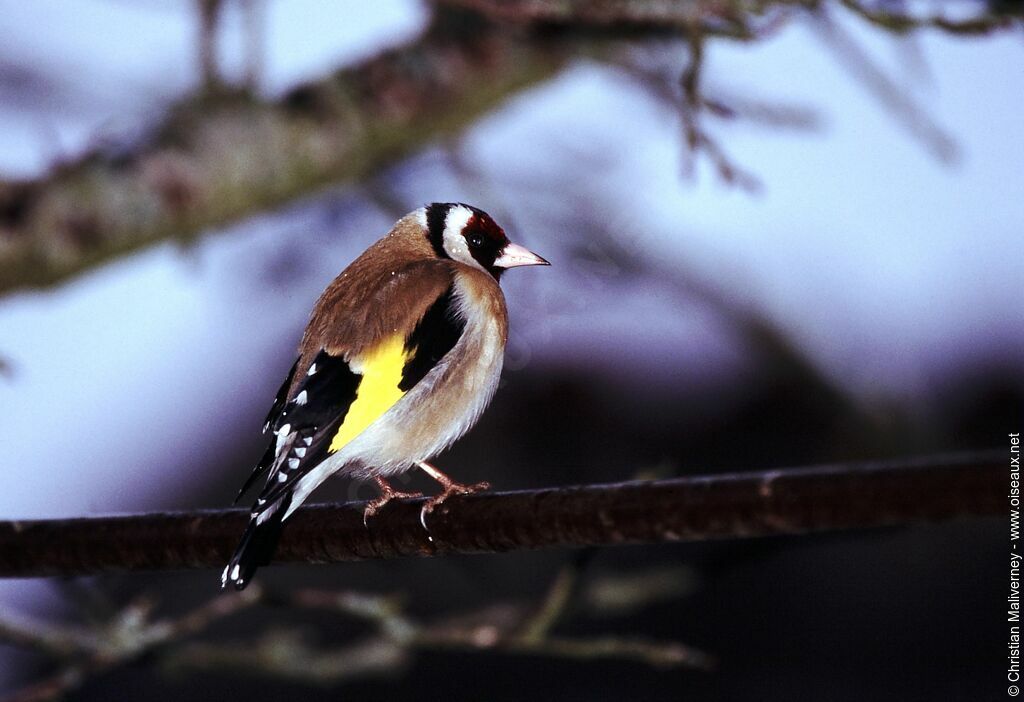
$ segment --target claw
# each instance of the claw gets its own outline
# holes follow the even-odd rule
[[[363,519],[364,527],[368,527],[368,520],[387,504],[393,500],[400,499],[409,499],[418,498],[424,495],[420,492],[407,492],[395,490],[384,478],[377,476],[374,478],[381,492],[380,497],[370,501],[365,505]]]
[[[431,514],[434,510],[452,496],[461,495],[467,495],[488,490],[490,488],[490,484],[486,482],[482,482],[470,485],[458,483],[447,479],[447,482],[442,482],[444,489],[442,493],[431,498],[424,503],[421,509],[420,516],[420,521],[425,530],[429,531],[426,522],[427,515]]]

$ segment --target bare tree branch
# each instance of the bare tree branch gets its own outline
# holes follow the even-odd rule
[[[553,75],[580,46],[574,42],[502,32],[472,13],[439,9],[423,36],[320,80],[296,87],[276,102],[264,101],[246,91],[215,90],[181,102],[144,138],[112,148],[97,148],[36,181],[0,183],[0,290],[52,283],[92,265],[163,238],[189,239],[201,230],[294,198],[329,183],[360,180],[440,137],[459,132],[518,90]],[[216,0],[198,0],[205,11],[214,12],[220,3]]]
[[[829,4],[829,0],[433,0],[438,4],[461,7],[481,13],[496,21],[523,25],[540,24],[578,28],[604,28],[620,33],[626,28],[649,30],[686,30],[699,26],[707,34],[739,38],[752,37],[751,20],[796,9],[817,11]],[[932,29],[959,35],[984,35],[996,30],[1011,28],[1020,22],[1020,9],[1015,14],[1008,5],[1001,13],[990,3],[978,2],[964,8],[963,3],[935,0],[931,4],[940,10],[945,6],[957,7],[965,17],[955,19],[938,12],[931,14],[911,11],[904,6],[881,0],[837,0],[848,10],[879,28],[898,33],[904,33],[920,29]]]
[[[753,13],[751,7],[744,7],[742,3],[717,0],[677,0],[669,2],[662,0],[435,0],[436,4],[465,8],[482,14],[497,22],[525,25],[539,25],[570,28],[576,32],[611,34],[620,37],[634,31],[649,36],[660,33],[678,34],[682,31],[698,30],[704,34],[730,37],[740,39],[752,39],[756,35],[750,23]],[[787,6],[787,2],[772,3]]]
[[[0,290],[50,284],[105,260],[164,238],[190,239],[204,229],[289,200],[329,183],[359,181],[433,140],[458,133],[510,94],[552,76],[574,56],[606,55],[611,50],[606,39],[676,37],[696,45],[712,37],[751,42],[766,36],[806,12],[824,17],[830,3],[821,0],[434,0],[431,24],[421,37],[352,67],[294,89],[278,101],[263,101],[249,89],[233,91],[224,86],[216,65],[216,35],[222,0],[194,0],[199,14],[200,63],[206,89],[174,106],[162,122],[145,137],[93,149],[36,181],[0,182]],[[999,12],[980,2],[973,14],[960,19],[910,14],[885,3],[843,0],[841,5],[871,25],[897,33],[926,28],[958,34],[976,35],[1021,26],[1020,13]],[[719,116],[736,112],[688,88],[685,98],[691,115],[684,115],[686,137],[695,153],[703,152],[724,180],[749,187],[755,182],[735,164],[697,119],[700,109]],[[906,98],[900,99],[873,68],[847,46],[839,47],[856,70],[900,119],[920,126],[929,144],[943,148],[942,136]],[[256,28],[258,7],[250,2],[247,17]],[[250,81],[257,70],[258,55],[251,49]],[[696,79],[700,56],[695,54],[689,71]]]
[[[863,19],[881,28],[898,33],[904,33],[920,29],[934,29],[957,35],[985,35],[995,30],[1009,28],[1021,21],[1019,8],[1016,16],[1008,12],[999,12],[995,10],[994,3],[976,3],[976,13],[965,19],[951,19],[941,14],[927,15],[918,15],[897,10],[883,2],[870,3],[859,0],[839,0],[842,5]]]
[[[684,164],[684,173],[691,176],[697,156],[703,153],[723,181],[753,191],[761,186],[756,177],[739,167],[703,125],[700,116],[706,111],[717,116],[734,115],[731,105],[705,97],[700,82],[706,40],[713,38],[753,41],[769,35],[795,17],[810,14],[829,48],[836,52],[855,77],[859,78],[894,116],[940,160],[948,163],[956,159],[956,144],[912,100],[903,93],[831,19],[833,5],[839,5],[879,29],[898,34],[927,29],[963,36],[979,36],[1021,25],[1021,13],[1000,12],[982,2],[961,12],[963,19],[951,19],[942,14],[923,14],[893,3],[858,0],[740,0],[434,0],[440,4],[462,7],[481,13],[496,22],[520,26],[564,28],[578,34],[626,36],[631,33],[646,37],[662,35],[684,38],[689,46],[689,60],[681,78],[682,92],[680,108],[685,142],[692,156]],[[937,11],[956,3],[935,1]]]
[[[361,503],[315,505],[302,508],[291,518],[278,548],[277,561],[321,563],[396,557],[499,552],[558,546],[604,545],[751,537],[909,524],[1002,513],[1004,480],[1000,458],[989,453],[884,463],[848,464],[811,468],[474,495],[447,500],[427,521],[429,532],[420,525],[422,499],[395,502],[364,526]],[[220,567],[232,552],[249,516],[247,510],[231,510],[58,520],[0,522],[0,576],[70,575],[108,571]]]

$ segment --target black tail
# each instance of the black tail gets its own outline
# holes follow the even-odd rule
[[[283,520],[291,501],[290,494],[286,493],[275,502],[254,512],[238,546],[222,574],[221,587],[225,589],[230,585],[236,590],[242,590],[248,585],[257,569],[261,566],[269,564],[275,551],[283,526]]]

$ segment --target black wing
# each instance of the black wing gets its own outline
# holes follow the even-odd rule
[[[242,493],[263,474],[268,474],[267,483],[254,506],[249,523],[237,548],[222,574],[221,585],[224,589],[230,584],[237,590],[244,589],[259,566],[268,563],[272,557],[283,526],[282,522],[291,504],[291,485],[311,466],[317,466],[326,456],[330,441],[355,398],[360,376],[352,372],[345,360],[321,350],[307,370],[293,397],[268,417],[268,429],[273,428],[274,436],[263,457],[247,481]]]
[[[276,395],[274,402],[267,415],[263,427],[263,433],[266,434],[272,426],[276,426],[277,422],[287,402],[287,395],[295,375],[300,360],[298,357],[293,364],[285,380],[280,387]],[[242,497],[272,465],[276,454],[276,442],[271,441],[262,457],[254,468],[234,499],[233,504],[237,503]]]
[[[457,343],[465,328],[465,321],[455,313],[454,289],[450,286],[427,311],[405,343],[406,349],[413,350],[413,355],[404,366],[399,388],[405,393],[423,379]]]
[[[298,360],[293,367],[266,419],[264,431],[273,430],[273,436],[265,452],[235,499],[235,503],[266,473],[271,479],[283,468],[316,465],[325,457],[329,442],[313,440],[329,434],[331,428],[340,424],[355,398],[360,376],[352,372],[345,360],[321,350],[309,367],[292,400],[285,400],[297,370]],[[290,429],[282,434],[281,429],[287,425]],[[288,449],[284,447],[283,441],[289,443]]]
[[[296,358],[285,380],[280,387],[275,398],[275,400],[266,417],[262,432],[266,433],[272,425],[275,425],[277,420],[280,416],[287,402],[287,397],[289,389],[293,381],[300,359]]]

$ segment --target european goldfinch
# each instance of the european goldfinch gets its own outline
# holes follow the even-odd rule
[[[426,462],[471,429],[494,395],[499,380],[508,330],[506,303],[498,283],[502,271],[516,266],[549,265],[545,259],[510,241],[493,219],[480,209],[459,203],[433,203],[402,217],[386,235],[365,251],[327,287],[316,303],[298,350],[298,357],[267,416],[264,433],[273,432],[269,446],[235,501],[265,474],[267,481],[252,509],[249,525],[222,576],[222,587],[245,588],[258,566],[269,563],[284,521],[331,474],[377,482],[382,496],[366,505],[364,521],[393,498],[419,495],[397,492],[386,478],[418,466],[439,482],[444,490],[425,504],[424,515],[449,496],[487,488],[487,484],[460,485]]]

